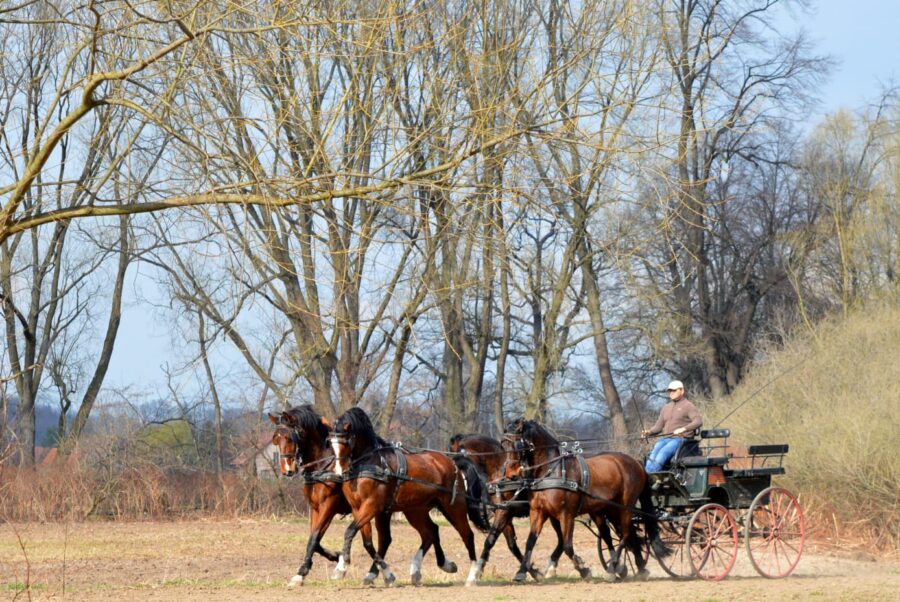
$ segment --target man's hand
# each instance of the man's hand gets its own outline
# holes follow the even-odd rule
[[[646,440],[648,439],[649,435],[649,431],[647,430],[642,430],[641,433],[641,439]]]
[[[687,430],[683,427],[678,427],[680,428],[676,428],[673,432],[674,435],[679,435],[685,432]]]

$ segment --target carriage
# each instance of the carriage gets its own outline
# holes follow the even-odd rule
[[[651,549],[665,572],[675,578],[724,579],[734,566],[740,539],[744,541],[751,563],[764,578],[785,577],[794,570],[802,553],[805,535],[803,515],[795,495],[771,484],[772,476],[782,474],[787,445],[756,445],[739,454],[727,446],[728,429],[701,430],[700,442],[688,440],[667,470],[646,474],[640,462],[626,454],[611,452],[585,457],[579,442],[561,442],[535,420],[518,419],[507,426],[502,442],[477,434],[451,437],[452,460],[436,450],[411,450],[379,439],[365,411],[353,407],[330,425],[307,405],[269,417],[276,426],[272,441],[278,445],[281,470],[286,477],[301,472],[312,509],[311,534],[303,564],[290,583],[301,584],[309,570],[314,551],[339,562],[334,575],[343,576],[350,559],[350,545],[358,530],[373,563],[363,583],[372,583],[380,570],[388,584],[395,579],[384,559],[390,542],[390,513],[403,512],[423,540],[410,569],[413,583],[419,583],[421,560],[433,544],[438,567],[451,574],[458,569],[443,556],[435,524],[427,515],[436,506],[458,531],[473,562],[466,583],[471,586],[480,577],[498,533],[512,531],[506,542],[521,564],[515,581],[543,578],[530,559],[544,519],[553,522],[559,540],[547,571],[566,553],[586,581],[592,573],[571,545],[575,517],[587,514],[599,530],[598,550],[609,581],[629,573],[645,578]],[[320,538],[336,512],[353,512],[340,555],[321,548]],[[511,521],[524,504],[530,507],[531,529],[524,554],[516,547]],[[467,519],[488,534],[481,556],[477,561],[473,534]],[[378,550],[373,546],[369,524],[375,519],[379,533]],[[616,532],[623,534],[619,542],[613,541]],[[644,528],[647,537],[634,537]],[[488,445],[480,452],[472,445]]]
[[[700,441],[688,440],[665,471],[649,473],[654,504],[659,512],[658,520],[663,539],[674,552],[669,556],[657,559],[664,571],[676,579],[699,578],[714,581],[724,579],[734,566],[741,540],[753,566],[760,575],[769,578],[786,577],[795,569],[803,550],[805,534],[803,513],[796,497],[786,489],[772,485],[772,476],[786,473],[782,462],[788,450],[788,444],[753,445],[747,448],[746,453],[736,452],[727,446],[730,429],[701,430]],[[644,546],[644,555],[650,555],[650,546]],[[635,522],[642,523],[641,515],[635,515]],[[604,553],[601,547],[601,560],[606,567]]]

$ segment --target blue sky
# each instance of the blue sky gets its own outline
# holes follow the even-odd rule
[[[810,14],[795,14],[797,19],[792,28],[802,27],[809,33],[818,53],[831,55],[838,63],[821,92],[821,106],[814,119],[841,108],[857,108],[878,98],[882,85],[900,84],[900,4],[899,0],[854,0],[850,2],[838,0],[825,0],[813,3]]]
[[[783,17],[779,26],[788,32],[803,27],[808,33],[817,53],[831,56],[838,63],[820,91],[821,103],[805,126],[810,127],[824,115],[842,108],[857,108],[878,99],[882,87],[891,83],[900,84],[900,0],[855,0],[851,2],[825,0],[813,3],[809,11],[793,11]],[[175,360],[168,323],[160,319],[160,313],[135,300],[139,292],[163,302],[155,285],[142,279],[148,268],[132,266],[129,271],[130,281],[117,349],[110,367],[107,386],[119,387],[134,383],[138,390],[146,391],[156,389],[161,395],[165,395],[165,382],[161,366],[166,359]]]

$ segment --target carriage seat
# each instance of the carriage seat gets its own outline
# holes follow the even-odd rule
[[[711,455],[710,450],[724,449],[725,445],[714,445],[708,440],[705,450],[701,450],[700,441],[696,439],[687,439],[682,444],[676,454],[663,469],[669,469],[673,467],[691,467],[700,466],[723,465],[727,463],[728,459],[725,454],[719,455]],[[700,431],[700,440],[726,439],[730,436],[730,429],[708,429]]]

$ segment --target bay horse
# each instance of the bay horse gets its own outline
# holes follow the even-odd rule
[[[451,437],[449,447],[450,451],[460,455],[454,456],[454,461],[470,482],[474,481],[478,482],[478,488],[474,493],[476,499],[481,499],[483,512],[491,514],[493,518],[481,555],[476,564],[476,573],[471,581],[467,581],[466,585],[472,585],[482,574],[492,549],[502,532],[508,547],[517,560],[522,561],[523,555],[519,548],[512,519],[530,516],[527,493],[523,488],[520,492],[509,489],[488,494],[489,485],[495,485],[505,478],[506,452],[499,441],[491,437],[475,433],[457,434]],[[554,576],[559,559],[563,552],[563,541],[559,523],[555,518],[551,518],[551,524],[558,535],[558,543],[551,555],[546,572],[546,576]],[[529,572],[536,581],[541,581],[545,575],[531,565]],[[474,471],[469,465],[473,465],[478,468]]]
[[[335,456],[328,442],[330,423],[318,414],[310,404],[295,407],[279,415],[268,414],[269,419],[276,427],[271,440],[279,452],[279,467],[282,475],[288,478],[298,474],[303,478],[304,493],[310,508],[310,537],[307,543],[306,555],[297,573],[290,582],[290,586],[301,586],[312,565],[312,557],[315,552],[334,562],[340,562],[339,554],[327,550],[321,546],[321,539],[336,515],[351,514],[351,508],[343,492],[342,484],[343,478],[334,471]],[[372,528],[370,523],[361,528],[364,548],[374,560],[363,581],[366,586],[374,582],[380,565],[374,559],[378,557],[383,558],[391,542],[390,515],[383,514],[374,517],[379,537],[378,551],[372,544]],[[384,582],[391,585],[396,579],[389,569],[383,573]],[[444,556],[438,541],[436,546],[436,556],[442,560]]]
[[[534,546],[546,520],[553,517],[560,522],[564,543],[564,550],[583,579],[590,580],[591,570],[574,551],[572,540],[576,516],[587,514],[601,531],[608,517],[620,535],[620,545],[612,552],[605,577],[609,581],[616,580],[619,561],[626,545],[631,549],[637,565],[639,578],[647,578],[646,561],[641,552],[641,542],[632,523],[633,514],[640,512],[654,551],[659,558],[671,553],[661,538],[646,472],[639,462],[626,454],[609,452],[587,458],[578,453],[564,451],[560,443],[540,424],[532,420],[518,419],[505,428],[503,447],[508,451],[506,471],[507,478],[521,477],[529,482],[530,530],[523,559],[514,580],[523,582]]]
[[[269,419],[276,427],[272,437],[272,444],[279,450],[279,466],[281,474],[287,478],[299,473],[303,479],[304,491],[310,510],[310,534],[304,560],[295,576],[290,580],[289,587],[301,586],[312,565],[312,554],[318,553],[330,561],[337,562],[340,556],[321,547],[321,538],[337,514],[350,514],[351,508],[343,494],[341,479],[333,470],[334,456],[327,442],[329,424],[309,405],[294,407],[280,415],[268,414]],[[371,583],[377,575],[377,565],[374,561],[377,553],[372,544],[372,529],[370,524],[362,532],[364,546],[373,559],[373,565],[366,577],[366,582]],[[379,535],[379,549],[390,544],[390,522],[380,516],[376,522]],[[385,581],[389,583],[395,581],[392,574],[384,573]]]
[[[334,422],[330,437],[336,459],[336,471],[344,476],[343,492],[351,507],[354,519],[346,531],[338,568],[350,562],[350,548],[356,533],[377,516],[403,512],[411,524],[422,536],[422,544],[413,558],[410,570],[412,584],[418,585],[421,579],[420,566],[425,554],[433,543],[439,567],[446,572],[456,572],[457,566],[444,558],[439,546],[439,531],[429,516],[431,508],[437,508],[458,532],[466,547],[472,565],[470,576],[474,573],[476,553],[473,534],[466,515],[482,528],[488,527],[476,513],[470,511],[466,481],[452,460],[442,453],[428,451],[411,453],[388,444],[376,434],[368,416],[361,408],[355,407],[346,411]],[[381,556],[376,559],[383,571],[388,567]]]

